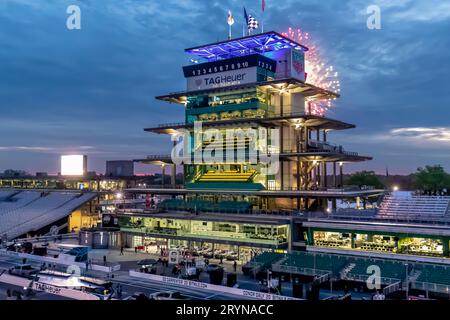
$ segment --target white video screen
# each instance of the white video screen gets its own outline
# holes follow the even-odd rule
[[[85,157],[82,155],[63,155],[65,156],[61,156],[61,175],[66,176],[80,176],[84,175],[85,171]]]

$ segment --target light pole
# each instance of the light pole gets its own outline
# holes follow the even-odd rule
[[[405,277],[406,287],[406,300],[408,300],[409,296],[409,282],[408,267],[408,263],[405,263],[405,271],[406,279]]]

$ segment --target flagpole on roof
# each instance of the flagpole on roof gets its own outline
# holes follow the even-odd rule
[[[264,33],[264,12],[262,13],[261,26],[261,33]]]
[[[261,26],[261,33],[264,33],[264,18],[265,4],[265,0],[262,0],[262,11]]]
[[[245,32],[245,28],[247,28],[247,35],[250,35],[250,31],[248,27],[248,16],[244,5],[243,10],[244,8],[244,14],[245,24],[243,26],[243,37],[247,36],[246,35]]]
[[[246,13],[245,6],[243,7],[244,11],[244,18],[245,22],[244,20],[243,24],[242,33],[243,31],[242,36],[245,37],[245,28],[247,24],[246,15]]]

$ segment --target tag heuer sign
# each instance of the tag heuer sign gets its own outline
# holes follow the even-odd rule
[[[256,67],[248,68],[214,74],[191,77],[187,78],[187,90],[190,91],[218,88],[236,85],[244,84],[253,83],[257,81],[257,72]]]

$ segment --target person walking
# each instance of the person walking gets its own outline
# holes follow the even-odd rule
[[[237,264],[236,259],[233,264],[234,273],[235,272],[237,271]]]
[[[106,255],[103,256],[103,261],[105,267],[107,264],[107,260]]]
[[[125,247],[121,246],[120,253],[120,255],[124,255],[124,248]]]

